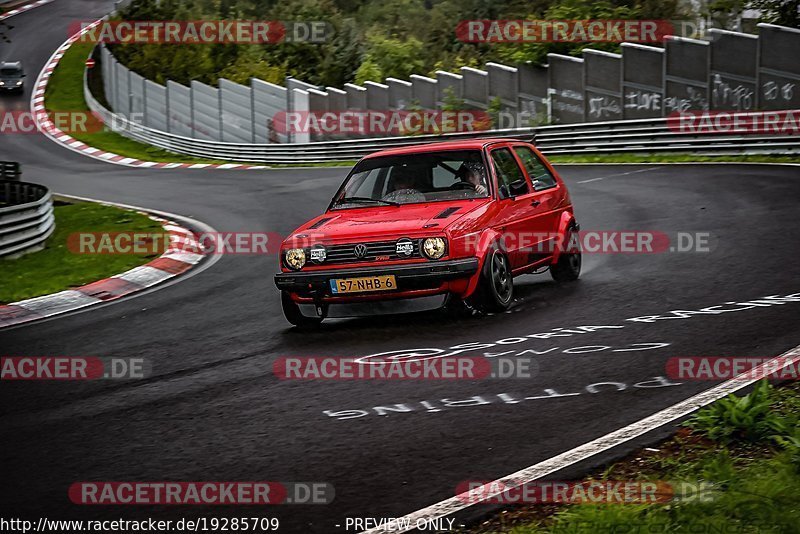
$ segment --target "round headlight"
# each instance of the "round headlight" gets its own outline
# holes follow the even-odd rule
[[[430,259],[439,259],[445,254],[446,248],[444,239],[438,237],[434,238],[428,238],[423,241],[423,254]]]
[[[284,255],[284,262],[287,267],[294,270],[299,270],[305,265],[306,261],[306,255],[304,250],[299,248],[285,250]]]

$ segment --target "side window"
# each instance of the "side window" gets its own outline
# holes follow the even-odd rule
[[[518,146],[513,148],[525,167],[534,186],[534,190],[542,190],[556,185],[556,180],[548,169],[541,160],[530,148],[523,146]]]
[[[530,193],[530,187],[510,149],[506,148],[502,148],[491,151],[491,156],[498,179],[498,190],[501,198],[505,198]]]

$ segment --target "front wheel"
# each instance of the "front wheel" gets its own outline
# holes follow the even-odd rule
[[[300,328],[314,328],[320,325],[324,317],[308,317],[302,314],[297,303],[292,300],[288,292],[282,290],[281,295],[281,302],[284,315],[288,322]]]
[[[513,292],[513,278],[508,258],[501,250],[492,250],[486,258],[478,289],[476,304],[482,311],[499,313],[507,310],[512,302]]]
[[[577,280],[580,274],[582,262],[582,253],[577,233],[573,226],[566,232],[566,246],[559,256],[559,260],[550,267],[551,276],[557,282],[567,282]]]

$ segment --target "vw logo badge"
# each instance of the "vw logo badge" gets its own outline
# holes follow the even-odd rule
[[[357,258],[364,258],[367,254],[367,246],[363,244],[357,244],[354,248],[354,253]]]

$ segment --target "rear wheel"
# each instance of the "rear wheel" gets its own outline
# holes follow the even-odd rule
[[[508,258],[502,251],[495,249],[490,252],[486,259],[479,286],[476,304],[483,312],[501,312],[509,309],[513,296],[513,278]]]
[[[551,266],[550,270],[552,278],[559,283],[578,280],[580,274],[582,262],[582,254],[577,232],[573,225],[567,232],[565,238],[566,246],[559,256],[559,260]]]
[[[292,300],[288,292],[282,290],[281,295],[281,301],[283,312],[287,321],[296,326],[302,328],[314,328],[319,326],[324,318],[324,316],[312,317],[308,317],[302,314],[297,303]]]

